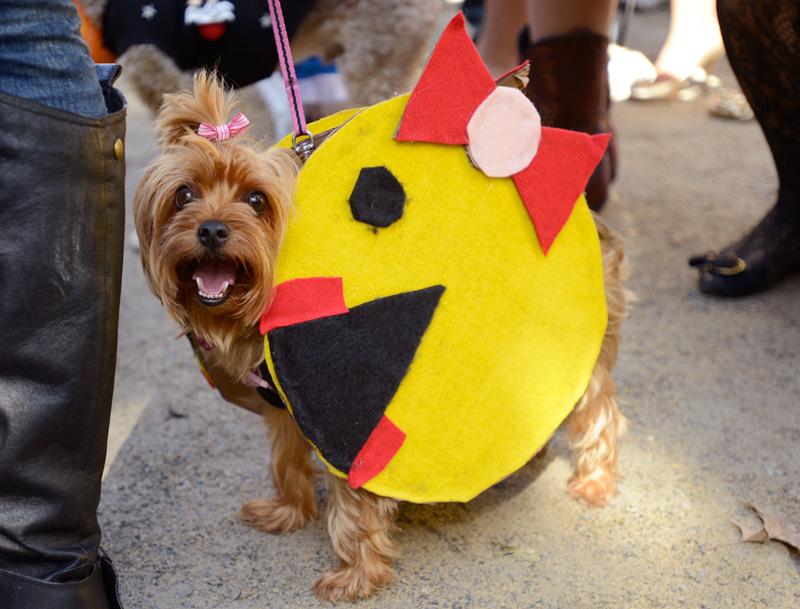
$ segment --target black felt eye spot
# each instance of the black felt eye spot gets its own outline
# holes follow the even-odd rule
[[[374,226],[384,228],[389,226],[402,217],[406,198],[406,194],[403,187],[394,175],[385,166],[362,168],[349,200],[353,217],[358,221]]]

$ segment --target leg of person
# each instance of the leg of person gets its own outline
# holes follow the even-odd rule
[[[483,17],[476,45],[480,55],[493,78],[499,78],[520,64],[519,50],[517,42],[517,38],[527,21],[526,0],[485,0],[483,4]]]
[[[80,21],[75,5],[69,0],[0,0],[0,90],[33,101],[70,112],[98,118],[106,115],[107,111],[87,46],[80,35]]]
[[[716,11],[716,0],[672,0],[671,7],[670,27],[667,38],[655,62],[659,74],[667,75],[683,81],[690,76],[696,67],[706,68],[722,56],[724,52]]]
[[[526,93],[540,113],[544,125],[589,133],[612,133],[612,139],[607,152],[586,186],[586,196],[590,207],[595,210],[601,208],[607,197],[608,186],[615,176],[617,163],[616,140],[610,117],[610,105],[607,68],[608,62],[608,31],[617,7],[617,0],[528,0],[530,42],[525,53],[530,63],[530,78]]]
[[[681,90],[690,95],[686,98],[699,94],[702,84],[708,85],[710,76],[724,52],[716,11],[716,0],[671,0],[670,26],[667,38],[655,62],[657,76],[653,82],[636,84],[632,89],[631,98],[638,101],[649,101],[681,98]],[[689,84],[693,85],[688,89],[683,88]]]
[[[112,565],[99,548],[100,532],[96,514],[105,455],[115,365],[124,215],[124,98],[110,86],[117,73],[112,65],[96,69],[79,37],[77,13],[69,0],[0,0],[0,85],[6,89],[0,92],[0,224],[4,229],[0,253],[0,462],[0,600],[9,609],[113,609],[120,607]]]
[[[587,30],[607,35],[617,9],[617,2],[611,2],[607,0],[528,0],[529,24],[533,41],[554,37],[567,35],[576,30]]]
[[[770,2],[755,0],[718,0],[718,15],[729,61],[763,131],[770,148],[777,169],[779,188],[776,203],[755,228],[738,241],[719,252],[697,256],[690,259],[690,264],[700,270],[700,288],[705,292],[722,296],[742,296],[767,289],[788,274],[800,269],[800,87],[800,48],[796,42],[800,37],[800,0],[777,0]]]

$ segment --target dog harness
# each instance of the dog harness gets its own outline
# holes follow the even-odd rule
[[[274,389],[274,381],[272,381],[266,362],[262,362],[258,367],[250,372],[250,378],[255,378],[251,384],[263,400],[271,406],[280,409],[286,409],[286,406],[281,397]],[[209,350],[213,347],[202,341],[196,339],[191,332],[185,335],[190,343],[197,359],[202,374],[212,389],[218,389],[213,379],[206,368],[201,354],[201,350]],[[222,395],[223,399],[226,397]]]

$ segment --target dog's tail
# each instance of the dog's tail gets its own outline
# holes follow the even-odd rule
[[[610,373],[617,360],[621,337],[620,328],[634,295],[623,287],[623,282],[628,279],[629,267],[622,239],[610,230],[600,216],[593,214],[600,240],[604,269],[605,288],[608,314],[608,323],[599,356],[586,391],[575,407],[569,421],[571,441],[576,455],[576,472],[568,484],[568,493],[591,505],[603,505],[615,494],[615,480],[619,474],[618,457],[618,444],[627,427],[627,421],[618,408],[616,388]]]

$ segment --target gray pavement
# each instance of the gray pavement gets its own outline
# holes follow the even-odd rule
[[[631,429],[622,446],[620,493],[607,508],[587,510],[564,493],[571,466],[564,440],[557,434],[546,455],[468,504],[402,505],[399,515],[397,582],[361,605],[366,608],[745,608],[786,609],[800,606],[800,554],[781,543],[724,545],[739,539],[730,519],[758,526],[746,503],[799,522],[800,408],[800,276],[763,295],[733,301],[705,296],[697,291],[695,273],[685,264],[688,256],[726,243],[747,230],[772,203],[777,182],[759,126],[712,118],[702,101],[648,106],[621,102],[613,108],[621,149],[620,173],[604,215],[626,241],[638,301],[625,325],[623,346],[615,377]],[[265,535],[237,521],[240,502],[270,493],[267,435],[257,416],[224,403],[200,375],[192,354],[144,283],[134,243],[126,245],[117,378],[110,456],[100,514],[105,546],[121,572],[123,602],[128,609],[215,608],[251,609],[323,607],[310,591],[314,580],[336,563],[322,520],[283,538]],[[132,94],[127,145],[129,202],[153,143],[150,117]],[[667,31],[666,13],[637,14],[628,43],[654,57]],[[721,76],[734,84],[728,67]]]

